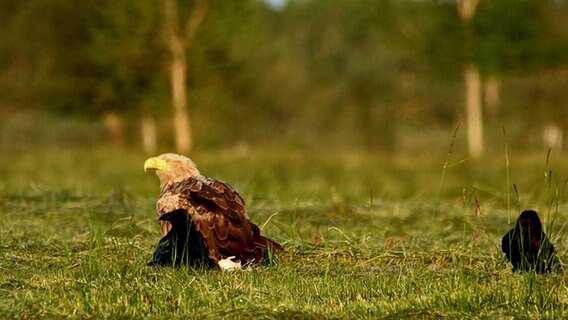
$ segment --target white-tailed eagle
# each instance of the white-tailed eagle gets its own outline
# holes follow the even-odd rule
[[[227,264],[231,265],[231,261],[238,264],[259,263],[269,251],[282,250],[282,246],[276,242],[261,235],[258,226],[251,222],[246,211],[244,201],[235,189],[223,182],[201,175],[196,166],[190,158],[176,154],[168,153],[147,159],[144,164],[144,171],[155,171],[160,181],[160,196],[157,202],[157,213],[163,236],[154,255],[154,263],[165,264],[170,257],[166,254],[162,262],[156,260],[156,255],[161,256],[160,250],[170,250],[178,246],[167,239],[183,240],[186,251],[192,253],[189,258],[194,257],[203,257],[201,261],[189,261],[189,265],[198,262],[205,265],[217,265],[222,268]],[[184,223],[179,218],[181,213],[187,214],[187,228],[176,227],[172,231],[172,223]]]

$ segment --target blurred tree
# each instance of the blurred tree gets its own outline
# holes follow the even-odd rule
[[[480,0],[458,0],[456,4],[459,16],[464,25],[463,29],[465,34],[465,50],[466,62],[464,68],[465,94],[465,102],[467,113],[467,136],[470,156],[474,158],[479,158],[483,152],[483,130],[481,77],[477,65],[473,59],[475,52],[474,44],[475,40],[475,35],[472,29],[471,22],[476,12]]]
[[[554,46],[561,38],[554,34],[553,26],[555,19],[549,13],[560,8],[559,4],[566,1],[516,0],[503,0],[499,1],[483,1],[479,3],[478,13],[472,23],[476,36],[476,54],[475,58],[486,81],[485,88],[486,106],[493,115],[499,115],[491,101],[501,101],[502,81],[510,81],[511,75],[518,75],[532,78],[533,90],[539,90],[542,82],[540,75],[558,67],[559,59],[552,58],[560,52]],[[536,94],[534,101],[524,100],[532,108],[519,108],[513,105],[510,113],[512,116],[525,114],[525,119],[532,119],[532,127],[544,126],[549,122],[556,122],[559,118],[551,117],[555,108],[554,103],[542,109],[542,104],[549,99],[544,95]],[[541,105],[540,112],[533,111],[537,105]]]
[[[297,128],[290,128],[296,111],[301,108],[307,93],[306,80],[307,70],[302,69],[304,59],[297,56],[296,46],[290,43],[286,31],[290,27],[282,21],[286,18],[282,13],[270,10],[265,3],[253,0],[245,0],[229,2],[222,0],[210,0],[207,18],[197,34],[193,48],[187,55],[192,67],[191,87],[188,97],[195,102],[192,109],[199,121],[195,123],[196,134],[204,133],[195,141],[204,144],[224,144],[267,142],[284,139],[286,133]]]
[[[113,128],[117,141],[128,141],[132,125],[129,119],[137,119],[146,151],[156,149],[158,115],[170,115],[167,99],[191,106],[192,123],[178,126],[193,132],[200,147],[231,145],[235,143],[289,143],[294,146],[339,146],[360,147],[370,150],[393,150],[402,141],[421,144],[402,134],[414,126],[416,131],[441,125],[446,128],[466,113],[467,108],[456,108],[464,99],[461,93],[466,73],[473,74],[474,95],[488,107],[487,115],[497,120],[487,124],[487,130],[498,121],[514,123],[520,133],[522,120],[530,119],[540,126],[550,122],[568,123],[566,99],[561,95],[566,83],[568,37],[565,24],[568,1],[515,0],[479,1],[469,22],[462,21],[455,3],[465,6],[466,0],[453,1],[289,0],[286,6],[276,9],[259,0],[207,0],[207,20],[198,1],[162,0],[158,2],[89,0],[77,3],[67,0],[7,0],[0,3],[0,14],[5,32],[0,34],[0,104],[15,110],[48,110],[64,116],[71,114],[107,120],[109,131]],[[183,60],[174,67],[174,57],[184,56]],[[474,65],[473,72],[463,71],[468,64]],[[502,107],[490,108],[500,102]]]
[[[15,108],[14,104],[22,104],[23,100],[26,95],[22,94],[23,88],[20,86],[22,78],[29,79],[29,75],[31,67],[31,62],[25,49],[22,45],[23,41],[18,41],[18,36],[19,32],[22,27],[21,11],[26,7],[27,3],[22,1],[13,0],[0,2],[0,19],[3,23],[3,31],[0,35],[0,91],[3,92],[0,106],[2,111]]]
[[[3,1],[1,5],[2,14],[6,14],[2,22],[6,27],[2,33],[1,59],[3,74],[2,84],[20,110],[49,105],[52,109],[65,110],[72,108],[89,95],[89,74],[91,69],[83,63],[84,49],[90,40],[88,26],[93,17],[90,13],[90,2],[73,3],[65,0],[29,0],[27,1]]]
[[[195,0],[191,13],[188,14],[184,8],[179,5],[176,0],[161,0],[163,15],[163,30],[170,53],[170,81],[172,100],[174,111],[174,119],[176,146],[179,153],[185,154],[189,152],[192,146],[192,138],[187,103],[187,61],[186,52],[191,46],[198,29],[205,19],[208,9],[207,0]]]
[[[468,129],[469,151],[472,156],[481,154],[483,147],[482,139],[483,118],[481,110],[482,101],[486,103],[489,117],[497,119],[506,112],[516,119],[522,113],[526,111],[527,116],[534,119],[546,113],[535,113],[533,109],[519,108],[523,111],[498,111],[495,105],[511,97],[503,97],[501,90],[508,85],[502,83],[503,79],[530,75],[534,79],[534,83],[538,83],[534,75],[552,66],[553,61],[562,60],[551,58],[559,52],[552,43],[558,44],[559,36],[552,36],[554,30],[548,26],[557,20],[546,13],[552,7],[558,7],[558,3],[554,1],[526,0],[476,1],[457,0],[449,2],[431,2],[432,9],[424,12],[431,20],[431,24],[424,24],[426,32],[422,38],[422,59],[435,76],[436,82],[453,81],[451,74],[458,74],[460,67],[464,78]]]
[[[394,105],[397,74],[400,69],[405,56],[397,40],[398,31],[392,27],[396,20],[396,8],[391,1],[370,2],[362,0],[352,1],[337,1],[329,2],[315,1],[302,1],[292,2],[283,10],[286,14],[283,25],[275,37],[287,41],[288,46],[280,48],[289,55],[293,55],[293,60],[281,59],[293,73],[285,75],[291,80],[288,86],[270,87],[274,93],[292,88],[302,98],[297,101],[291,98],[296,104],[292,117],[296,114],[305,125],[297,130],[307,129],[320,135],[318,139],[330,143],[334,140],[350,141],[350,145],[357,145],[372,150],[392,150],[396,143],[395,134],[396,115]],[[283,71],[278,69],[278,74],[282,77]],[[280,64],[275,65],[282,68]]]
[[[40,107],[62,114],[78,114],[89,117],[102,117],[114,145],[122,146],[126,143],[124,114],[137,115],[145,108],[140,105],[155,93],[155,83],[159,82],[163,59],[158,35],[157,6],[149,2],[131,1],[83,1],[77,4],[63,0],[30,0],[23,1],[1,8],[0,14],[11,12],[7,19],[10,30],[0,41],[5,41],[8,46],[1,46],[0,55],[4,71],[1,84],[14,96],[20,110]]]
[[[96,16],[96,20],[88,27],[92,40],[89,44],[85,63],[94,65],[94,71],[91,76],[97,80],[93,82],[93,98],[92,103],[98,113],[102,114],[103,119],[114,144],[118,146],[124,145],[126,139],[124,130],[125,126],[124,115],[140,117],[140,125],[142,137],[141,141],[146,152],[154,153],[157,146],[157,141],[154,116],[158,111],[156,107],[155,96],[160,94],[158,85],[161,81],[163,62],[165,55],[159,40],[159,22],[158,5],[154,2],[130,0],[121,1],[99,1],[92,9]]]

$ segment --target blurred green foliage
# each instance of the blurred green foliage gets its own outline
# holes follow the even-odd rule
[[[487,113],[489,134],[499,133],[504,125],[512,141],[534,142],[540,128],[551,121],[562,127],[568,125],[568,101],[562,93],[568,84],[568,29],[564,26],[568,11],[568,1],[512,0],[481,0],[474,20],[466,24],[458,18],[455,1],[290,0],[278,10],[259,0],[210,0],[208,16],[188,50],[189,103],[197,147],[219,147],[239,142],[247,144],[278,143],[294,147],[318,147],[343,146],[385,151],[401,149],[408,140],[420,139],[424,132],[432,133],[442,127],[449,132],[456,122],[463,120],[462,68],[465,61],[476,61],[485,79],[493,75],[501,81],[501,101],[497,109]],[[4,0],[0,5],[0,18],[4,24],[0,37],[0,135],[12,139],[11,123],[15,113],[55,114],[57,118],[77,117],[90,123],[109,110],[134,120],[143,115],[156,115],[162,132],[169,130],[170,104],[167,72],[169,60],[162,30],[163,23],[159,3],[133,0],[112,1],[104,0]],[[192,10],[193,1],[180,3],[181,13]],[[139,139],[133,137],[129,140],[135,145]],[[137,129],[135,121],[128,128]]]

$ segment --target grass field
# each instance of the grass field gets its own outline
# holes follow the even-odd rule
[[[464,161],[454,153],[443,170],[447,155],[405,156],[330,153],[325,154],[273,151],[224,151],[196,154],[194,158],[203,173],[227,181],[239,189],[247,204],[251,219],[264,228],[263,232],[284,244],[286,250],[274,265],[236,272],[146,267],[160,234],[155,219],[154,206],[159,190],[156,176],[143,173],[142,166],[146,156],[140,153],[99,150],[91,151],[60,151],[50,150],[0,154],[0,318],[216,318],[301,319],[340,318],[428,319],[435,318],[568,318],[568,277],[564,274],[538,276],[531,274],[513,274],[500,249],[500,237],[511,227],[520,209],[532,207],[540,212],[561,259],[568,260],[568,242],[564,236],[567,215],[564,182],[568,177],[568,163],[559,156],[510,154],[508,166],[504,155],[492,155],[481,161]]]

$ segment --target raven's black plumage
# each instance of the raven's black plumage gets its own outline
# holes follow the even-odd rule
[[[562,270],[562,266],[554,251],[554,247],[543,231],[541,222],[536,212],[532,210],[525,210],[520,215],[514,228],[509,231],[502,239],[502,249],[513,266],[513,271],[535,271],[538,273],[557,272]]]
[[[193,266],[215,266],[214,262],[208,258],[208,252],[206,244],[200,236],[198,236],[195,226],[186,210],[182,209],[178,209],[162,215],[159,220],[171,222],[172,228],[159,242],[153,255],[152,261],[148,265],[176,266],[181,264]]]

